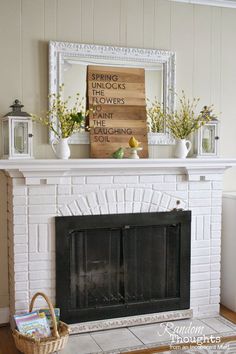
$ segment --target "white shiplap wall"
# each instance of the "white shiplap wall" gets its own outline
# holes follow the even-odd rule
[[[126,46],[158,48],[177,51],[177,88],[179,92],[183,88],[188,96],[200,96],[203,104],[214,103],[217,112],[221,112],[221,155],[236,157],[236,141],[235,137],[236,127],[235,101],[236,95],[236,68],[235,64],[236,50],[236,9],[231,9],[198,5],[165,0],[6,0],[0,0],[0,41],[1,55],[0,76],[1,80],[0,91],[0,116],[9,111],[9,106],[15,98],[19,98],[24,103],[26,111],[40,114],[47,109],[48,75],[48,40],[69,41]],[[37,158],[52,158],[53,154],[47,140],[47,129],[35,123],[34,128],[34,153]],[[225,189],[236,189],[235,177],[236,172],[232,170],[226,174],[225,183]],[[88,146],[72,146],[72,157],[88,156]],[[1,300],[6,297],[7,285],[5,280],[0,279],[0,308],[4,307],[6,302]],[[171,149],[160,148],[160,157],[171,153]],[[0,260],[7,248],[0,247]]]

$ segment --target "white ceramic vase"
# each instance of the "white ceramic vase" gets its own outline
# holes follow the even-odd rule
[[[183,139],[178,139],[176,140],[175,151],[175,157],[180,158],[186,158],[192,146],[192,144],[189,140]]]
[[[58,159],[69,159],[70,155],[70,148],[68,144],[68,139],[70,138],[61,138],[58,140],[54,140],[51,144],[51,146],[55,154]]]

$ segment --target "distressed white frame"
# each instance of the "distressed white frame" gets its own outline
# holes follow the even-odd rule
[[[176,61],[175,56],[175,52],[153,49],[129,48],[125,47],[107,46],[66,42],[50,41],[49,44],[49,94],[56,93],[58,92],[59,85],[61,84],[62,72],[62,65],[66,56],[75,57],[96,59],[99,65],[99,60],[110,59],[114,62],[114,60],[123,60],[132,62],[155,63],[163,64],[163,105],[165,110],[168,107],[169,112],[174,110],[175,94],[175,65]],[[70,144],[89,144],[89,133],[75,133],[70,139]],[[162,145],[173,144],[174,142],[173,138],[166,132],[164,135],[160,133],[160,139],[156,142]],[[55,138],[55,134],[51,131],[49,133],[49,139],[51,143]],[[58,129],[57,122],[54,122],[56,128]],[[49,107],[51,106],[51,102],[49,98]]]

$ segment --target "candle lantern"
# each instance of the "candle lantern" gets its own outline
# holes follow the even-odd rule
[[[30,114],[20,111],[24,107],[19,100],[16,99],[11,107],[12,111],[6,114],[2,119],[2,132],[3,154],[3,158],[13,159],[24,158],[33,158],[32,141],[32,120]]]
[[[195,156],[199,158],[206,157],[218,157],[219,155],[219,137],[218,133],[219,129],[219,122],[215,116],[211,115],[211,110],[207,111],[208,107],[205,106],[202,112],[204,112],[204,111],[210,116],[211,120],[209,121],[204,125],[198,129],[195,135]]]

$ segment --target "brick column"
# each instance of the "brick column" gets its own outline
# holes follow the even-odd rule
[[[7,211],[8,237],[9,255],[9,281],[10,303],[10,313],[12,314],[23,311],[28,310],[29,304],[29,273],[28,240],[28,224],[27,189],[25,185],[24,178],[14,178],[8,177],[8,188]]]

